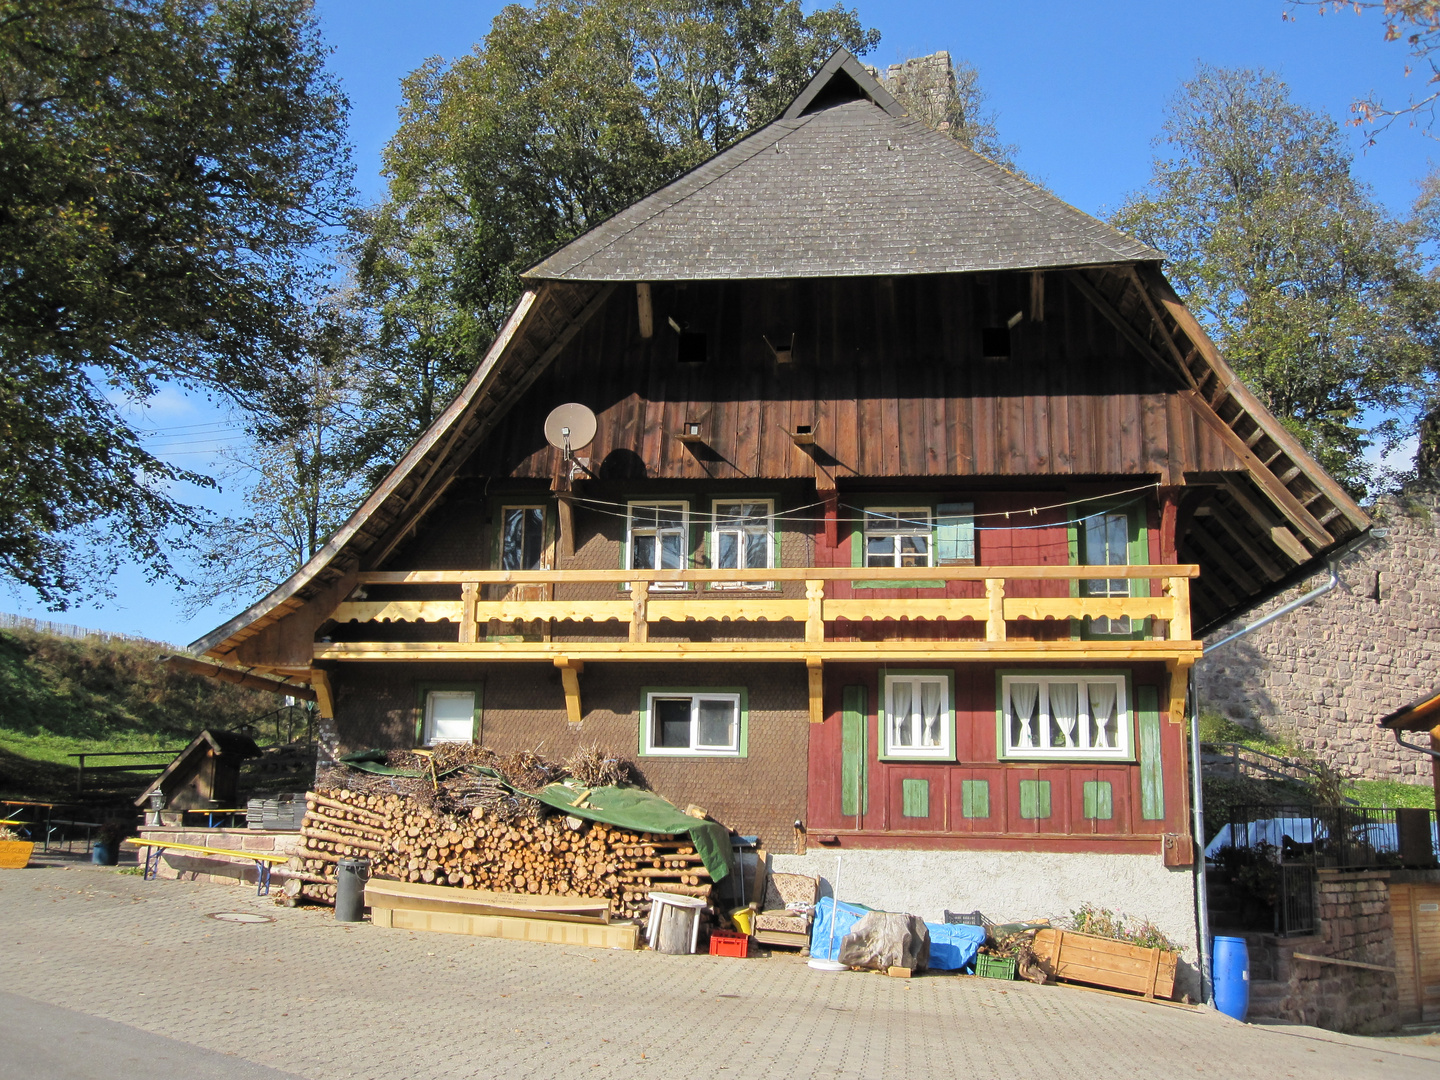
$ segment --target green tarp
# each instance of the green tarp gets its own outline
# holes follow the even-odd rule
[[[730,873],[730,847],[728,830],[718,824],[686,815],[673,804],[653,793],[630,787],[604,787],[587,789],[573,781],[552,784],[531,795],[563,813],[639,832],[689,835],[714,883],[722,880]],[[581,793],[589,790],[581,806],[571,805]]]
[[[429,769],[417,771],[397,769],[387,764],[387,752],[377,749],[373,749],[342,756],[338,759],[341,763],[360,770],[377,775],[417,778],[429,778],[433,775]],[[442,779],[458,771],[464,766],[457,766],[435,773],[435,779]]]

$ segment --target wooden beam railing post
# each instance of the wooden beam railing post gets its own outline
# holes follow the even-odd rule
[[[629,640],[633,643],[642,643],[648,641],[648,601],[649,583],[645,581],[635,581],[630,583],[632,604],[632,612],[630,625]]]
[[[823,723],[825,719],[823,700],[824,674],[823,669],[823,659],[812,657],[806,659],[808,681],[809,713],[810,723]]]
[[[988,615],[986,625],[986,641],[1004,641],[1006,637],[1006,628],[1004,612],[1005,578],[986,578],[985,583],[988,606]]]
[[[560,673],[565,699],[568,723],[579,726],[583,718],[580,696],[579,677],[584,668],[584,662],[562,657],[555,659],[554,663]]]
[[[825,592],[823,580],[812,580],[806,580],[807,617],[805,627],[805,641],[813,643],[824,642],[824,598]]]
[[[1190,598],[1190,580],[1184,577],[1170,577],[1167,581],[1167,593],[1172,597],[1173,613],[1170,620],[1169,640],[1191,640],[1192,628]]]
[[[472,643],[478,641],[478,630],[476,612],[476,607],[480,587],[478,582],[462,582],[462,618],[460,623],[458,640],[463,643]]]

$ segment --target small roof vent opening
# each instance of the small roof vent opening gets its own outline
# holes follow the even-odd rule
[[[677,350],[677,361],[682,364],[697,364],[704,363],[708,358],[708,342],[706,333],[687,330],[683,330],[679,334]]]
[[[982,327],[982,358],[988,361],[1008,360],[1011,356],[1011,331],[1010,326]]]

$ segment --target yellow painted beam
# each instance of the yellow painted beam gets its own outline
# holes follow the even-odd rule
[[[560,672],[565,698],[568,723],[579,725],[583,719],[583,712],[580,699],[579,676],[583,671],[584,666],[583,662],[573,660],[567,657],[556,657],[553,662]]]
[[[809,718],[811,723],[823,723],[825,719],[823,699],[824,676],[823,669],[823,659],[809,656],[806,660],[808,680]]]

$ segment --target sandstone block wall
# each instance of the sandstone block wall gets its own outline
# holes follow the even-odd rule
[[[1242,639],[1200,663],[1197,674],[1201,704],[1245,725],[1257,725],[1310,751],[1352,778],[1429,782],[1433,774],[1429,757],[1400,747],[1377,724],[1378,718],[1440,687],[1440,493],[1414,491],[1404,498],[1385,497],[1375,506],[1376,528],[1389,530],[1344,562],[1337,590]],[[1324,582],[1319,575],[1207,636],[1213,642]]]

